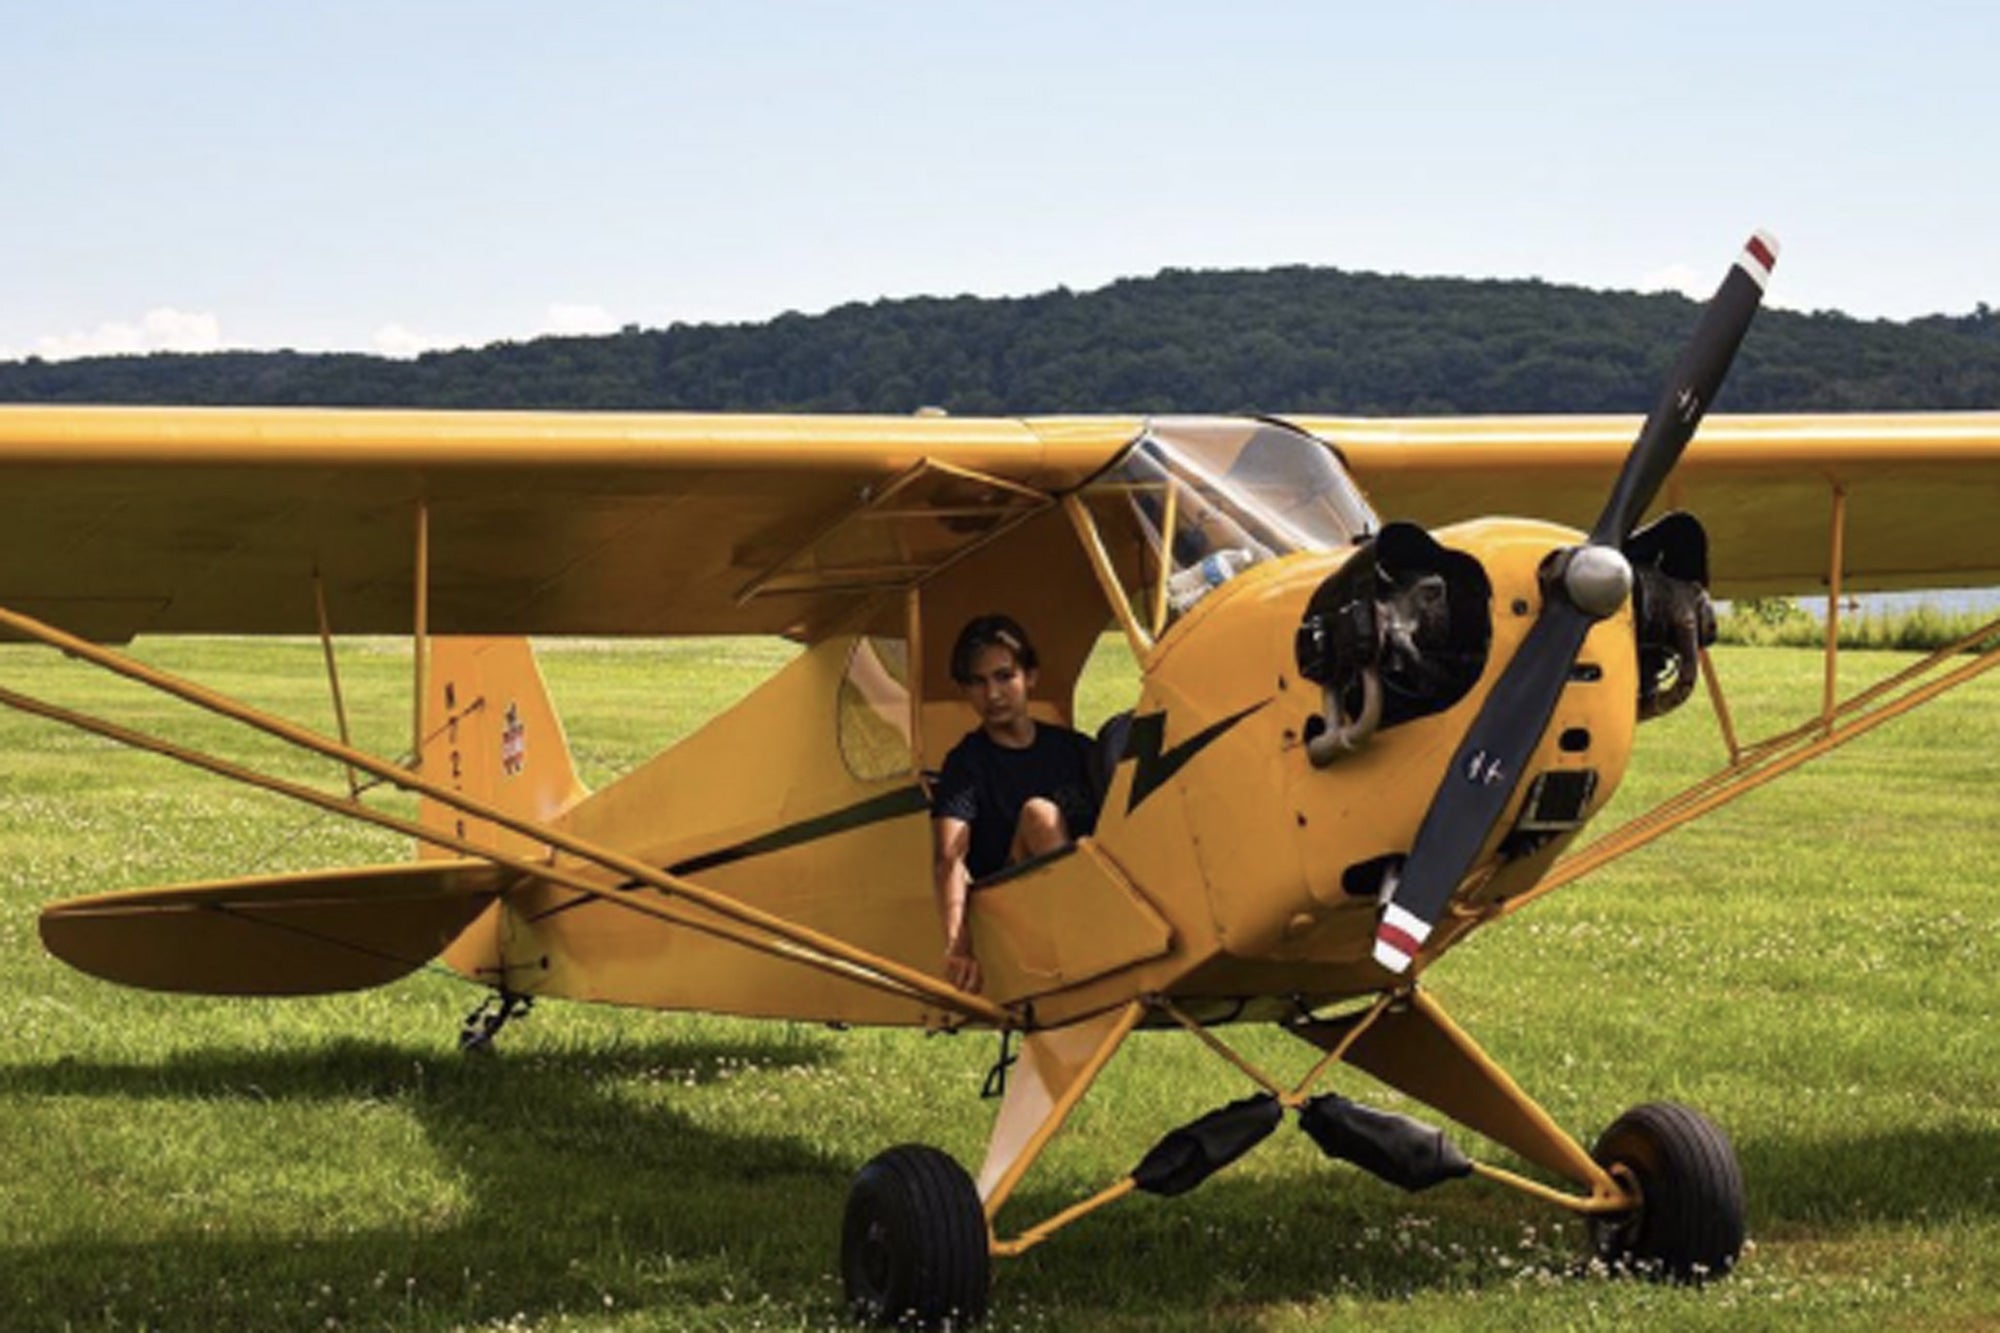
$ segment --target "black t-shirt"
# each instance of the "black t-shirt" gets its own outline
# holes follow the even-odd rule
[[[1037,721],[1033,743],[1019,750],[998,744],[981,729],[970,732],[948,754],[932,800],[932,816],[961,819],[971,825],[967,869],[976,880],[1005,867],[1023,807],[1030,798],[1045,797],[1057,806],[1073,839],[1093,831],[1097,813],[1090,773],[1091,741],[1081,733],[1058,725]]]

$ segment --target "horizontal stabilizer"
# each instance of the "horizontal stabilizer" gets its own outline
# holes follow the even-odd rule
[[[186,884],[95,895],[52,904],[41,913],[40,930],[46,949],[77,969],[120,984],[156,990],[223,995],[303,995],[364,989],[396,980],[429,962],[497,896],[512,874],[486,861],[469,858]]]

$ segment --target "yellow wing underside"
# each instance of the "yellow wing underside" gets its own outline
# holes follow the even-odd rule
[[[1844,493],[1844,586],[1855,591],[2000,585],[2000,538],[1992,522],[2000,510],[2000,412],[1918,414],[1708,417],[1663,491],[1655,512],[1680,508],[1698,516],[1709,534],[1714,590],[1721,596],[1812,593],[1827,586],[1835,490]],[[1294,422],[1338,447],[1384,517],[1405,517],[1429,526],[1471,517],[1502,515],[1544,518],[1586,529],[1593,523],[1642,421],[1637,417],[1544,417],[1377,420],[1301,417]]]
[[[315,633],[314,579],[322,584],[335,633],[400,633],[412,626],[418,509],[427,525],[429,627],[436,634],[625,635],[779,633],[814,639],[870,589],[909,583],[1041,493],[1075,485],[1139,433],[1138,420],[946,420],[907,418],[486,413],[224,409],[0,408],[0,604],[103,641],[147,633]],[[888,506],[869,501],[921,468],[928,473]]]
[[[809,641],[839,626],[868,593],[918,582],[1029,500],[1075,487],[1144,431],[1143,418],[1006,419],[719,415],[0,407],[0,603],[103,641],[147,633],[314,633],[314,579],[321,583],[336,633],[400,633],[412,625],[418,510],[427,522],[430,630],[442,634],[577,634],[786,633]],[[1825,582],[1833,490],[1845,491],[1847,587],[1980,586],[2000,582],[2000,546],[1987,527],[2000,506],[2000,413],[1859,416],[1711,417],[1667,487],[1662,505],[1696,511],[1710,530],[1718,593],[1810,592]],[[1433,525],[1481,513],[1589,524],[1638,426],[1637,418],[1356,419],[1301,416],[1296,422],[1337,446],[1382,515]]]

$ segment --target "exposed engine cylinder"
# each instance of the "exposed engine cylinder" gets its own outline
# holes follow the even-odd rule
[[[1315,763],[1323,765],[1364,744],[1374,731],[1447,709],[1470,690],[1482,673],[1491,641],[1490,582],[1476,559],[1443,547],[1418,526],[1392,522],[1315,591],[1296,636],[1296,656],[1301,675],[1323,686],[1327,702],[1325,728],[1309,738],[1308,749]]]
[[[1633,534],[1624,550],[1633,567],[1633,614],[1640,669],[1638,708],[1641,721],[1664,715],[1687,701],[1699,676],[1700,650],[1716,642],[1716,621],[1707,591],[1708,571],[1706,535],[1699,522],[1687,513],[1673,512]]]
[[[1700,584],[1671,577],[1658,569],[1640,568],[1634,585],[1634,624],[1639,653],[1639,718],[1646,720],[1669,713],[1687,700],[1699,676],[1700,650],[1715,642],[1717,630],[1713,608],[1707,593]]]

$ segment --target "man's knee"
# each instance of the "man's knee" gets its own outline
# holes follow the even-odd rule
[[[1038,855],[1058,849],[1070,840],[1066,822],[1059,808],[1050,799],[1037,797],[1031,799],[1024,804],[1017,826],[1015,844],[1029,855]]]

